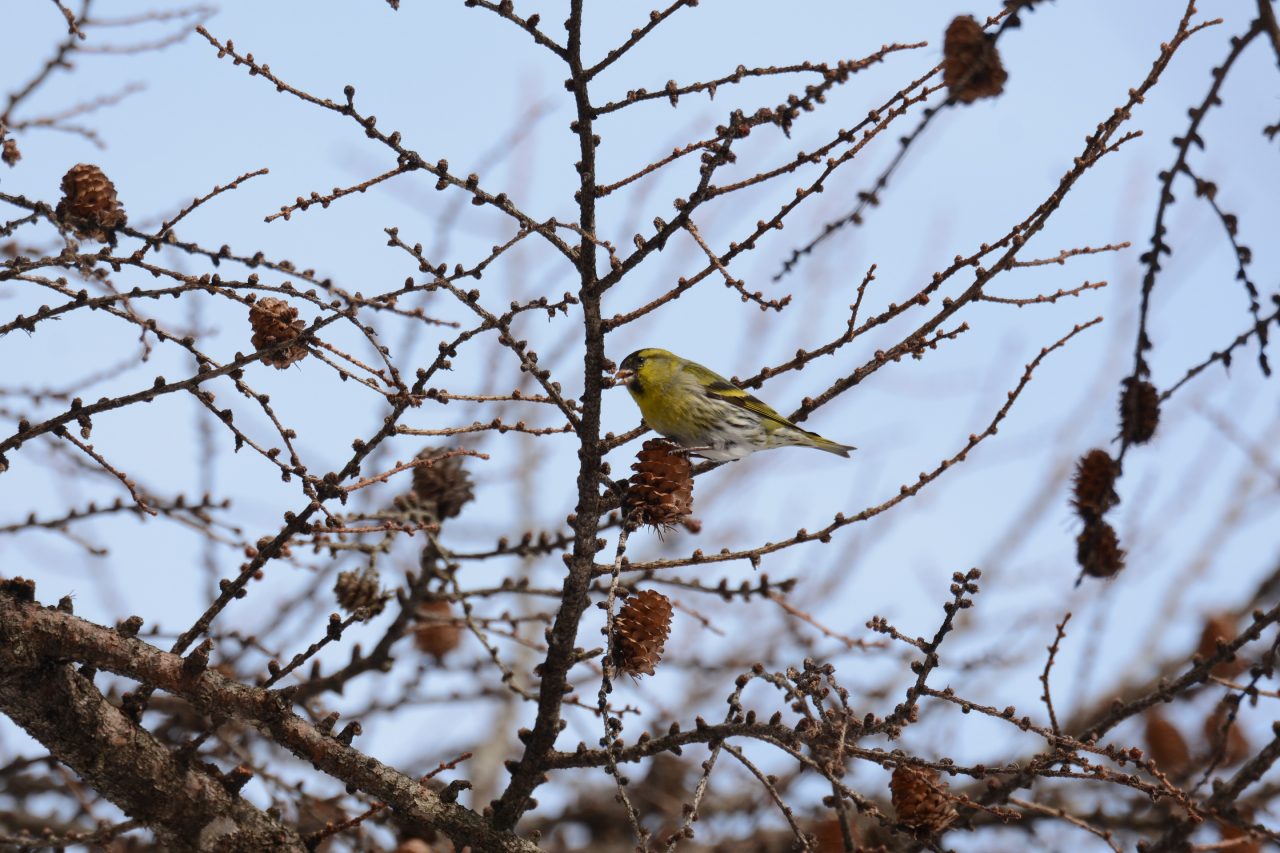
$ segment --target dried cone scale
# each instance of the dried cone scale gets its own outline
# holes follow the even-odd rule
[[[630,479],[624,501],[624,512],[633,525],[650,525],[661,530],[666,530],[685,520],[692,512],[692,465],[687,455],[672,443],[662,439],[647,440],[637,455],[637,461],[631,466],[634,473]]]
[[[633,676],[654,674],[656,665],[661,658],[665,642],[669,634],[673,606],[667,597],[653,590],[642,590],[630,596],[621,608],[614,622],[613,661],[618,670]]]
[[[946,792],[948,786],[940,777],[936,770],[900,764],[894,769],[890,783],[892,801],[900,822],[917,829],[937,833],[947,828],[957,817],[952,801]]]
[[[971,16],[959,16],[952,21],[945,33],[943,69],[944,81],[953,99],[962,103],[970,103],[981,98],[993,97],[1001,93],[1008,76],[1002,64],[993,39],[984,32],[982,26]]]
[[[279,298],[265,297],[256,300],[250,307],[249,319],[253,330],[252,343],[255,349],[263,349],[296,338],[306,324],[298,317],[298,310]],[[274,366],[278,369],[284,369],[308,355],[308,348],[303,344],[293,344],[275,352],[261,356],[261,361]]]
[[[95,165],[82,163],[74,166],[64,175],[61,184],[63,196],[56,208],[56,214],[59,221],[76,232],[80,236],[114,244],[115,240],[115,230],[126,225],[127,217],[118,199],[115,187],[99,167]]]

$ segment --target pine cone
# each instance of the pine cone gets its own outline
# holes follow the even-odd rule
[[[414,629],[415,644],[419,650],[434,657],[437,663],[441,662],[446,654],[456,648],[461,642],[461,627],[454,622],[452,605],[447,601],[433,600],[420,603],[417,611],[418,623]]]
[[[1188,745],[1177,727],[1168,721],[1157,711],[1153,709],[1147,713],[1145,725],[1145,739],[1152,759],[1160,770],[1175,779],[1181,778],[1190,770],[1191,762]]]
[[[1121,436],[1127,443],[1142,444],[1150,440],[1156,430],[1159,419],[1159,399],[1155,387],[1148,381],[1136,381],[1132,377],[1124,379],[1120,401]]]
[[[371,566],[367,566],[361,571],[346,571],[339,574],[334,589],[338,603],[345,610],[352,613],[362,608],[368,609],[370,616],[376,615],[384,609],[386,601],[382,596],[379,573]]]
[[[614,622],[614,644],[613,663],[620,671],[636,677],[642,674],[653,675],[663,652],[664,645],[669,633],[672,616],[672,605],[667,597],[653,590],[642,590],[629,597],[620,610]]]
[[[679,451],[676,445],[663,439],[647,440],[637,455],[637,462],[631,466],[634,473],[630,479],[623,503],[624,515],[633,525],[649,525],[660,531],[668,530],[688,517],[692,509],[692,465],[687,455]]]
[[[416,466],[413,471],[412,497],[418,503],[431,505],[438,521],[458,516],[465,505],[475,499],[473,483],[465,467],[463,456],[440,457],[449,452],[447,448],[427,448],[420,452],[416,458],[434,460],[431,464]]]
[[[900,764],[894,769],[890,783],[893,804],[900,822],[917,829],[935,833],[943,831],[956,819],[957,815],[951,800],[946,793],[948,786],[940,777],[936,770]]]
[[[1241,729],[1241,724],[1238,714],[1227,729],[1227,721],[1230,715],[1227,702],[1220,702],[1215,708],[1214,712],[1207,717],[1203,725],[1203,732],[1211,754],[1216,755],[1220,752],[1222,756],[1220,765],[1229,766],[1242,762],[1252,754],[1252,747]]]
[[[1008,76],[1002,65],[994,40],[984,32],[982,28],[972,16],[960,16],[955,18],[947,28],[944,41],[943,78],[952,98],[966,104],[985,97],[993,97],[1001,93]]]
[[[255,349],[263,349],[297,337],[306,324],[304,320],[298,319],[298,310],[282,300],[272,297],[265,297],[256,300],[250,307],[249,321],[253,330],[252,343]],[[262,362],[283,369],[300,360],[309,353],[305,344],[298,343],[286,347],[271,354],[265,354],[260,357]]]
[[[1207,619],[1199,641],[1196,654],[1205,659],[1216,656],[1219,641],[1229,643],[1237,637],[1234,619],[1225,614],[1220,614]],[[1215,664],[1211,671],[1212,676],[1225,679],[1231,679],[1243,672],[1248,666],[1247,662],[1238,657]]]
[[[15,140],[7,136],[0,145],[0,159],[8,166],[13,167],[22,157]]]
[[[1119,503],[1119,497],[1114,488],[1119,466],[1106,451],[1101,449],[1092,449],[1078,460],[1073,482],[1073,495],[1072,504],[1081,518],[1086,521],[1099,518],[1115,505]]]
[[[1087,519],[1083,531],[1077,536],[1077,561],[1085,573],[1094,577],[1105,578],[1115,576],[1124,566],[1125,551],[1119,547],[1117,534],[1109,523],[1096,519]]]
[[[1218,821],[1218,825],[1220,837],[1223,841],[1235,841],[1235,844],[1221,846],[1221,850],[1231,853],[1261,853],[1262,849],[1260,841],[1256,840],[1258,836],[1249,833],[1235,825],[1224,821]],[[1254,808],[1246,804],[1236,805],[1235,810],[1240,820],[1248,825],[1255,821],[1255,813]],[[1241,841],[1246,838],[1250,840]]]
[[[838,818],[828,818],[814,825],[813,834],[815,843],[813,849],[818,853],[844,853],[845,848],[843,832]],[[859,837],[856,824],[851,823],[850,829],[856,848]]]
[[[82,163],[74,166],[64,175],[61,184],[63,196],[56,209],[57,218],[64,225],[74,230],[79,236],[115,244],[115,230],[126,225],[127,217],[118,199],[115,187],[98,166]]]

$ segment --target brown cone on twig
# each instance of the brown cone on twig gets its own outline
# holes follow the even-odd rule
[[[845,842],[840,820],[836,818],[828,818],[814,825],[813,832],[815,844],[813,848],[816,853],[845,853]],[[850,827],[852,839],[856,845],[860,839],[857,826],[850,821]]]
[[[692,509],[692,465],[687,455],[674,444],[663,439],[651,439],[645,442],[632,466],[634,473],[630,479],[623,503],[625,517],[635,526],[648,525],[664,532],[687,519]]]
[[[1008,76],[1003,66],[993,39],[972,16],[958,16],[947,27],[944,42],[943,78],[952,98],[961,103],[970,103],[981,98],[993,97],[1001,93]]]
[[[128,217],[118,199],[116,189],[112,183],[97,165],[80,163],[74,166],[64,175],[61,184],[63,195],[56,208],[56,216],[63,225],[75,231],[79,236],[115,244],[115,230],[126,225]]]
[[[448,601],[438,600],[429,600],[419,604],[417,611],[418,624],[413,629],[416,647],[421,651],[434,657],[438,663],[442,661],[445,655],[457,647],[461,640],[461,629],[454,620],[452,607]]]
[[[298,311],[283,300],[272,297],[257,298],[250,308],[249,320],[253,330],[252,343],[255,349],[263,349],[296,338],[305,325],[305,321],[298,318]],[[274,366],[278,369],[283,369],[300,360],[309,353],[305,344],[298,343],[261,356],[261,361]]]
[[[665,642],[669,634],[673,608],[667,597],[653,590],[642,590],[629,597],[620,610],[614,622],[613,662],[619,671],[634,676],[655,674],[655,665],[661,660]]]
[[[6,136],[0,144],[0,161],[11,167],[15,166],[17,162],[21,159],[21,154],[15,140]]]
[[[1120,501],[1114,487],[1118,473],[1118,465],[1104,449],[1094,449],[1089,451],[1078,460],[1073,481],[1073,491],[1072,504],[1079,516],[1087,521],[1091,518],[1099,518]]]
[[[1077,538],[1077,560],[1085,574],[1095,577],[1104,578],[1113,577],[1124,568],[1125,551],[1119,547],[1117,534],[1111,524],[1095,518],[1086,520],[1084,528]]]
[[[445,448],[426,448],[418,454],[417,459],[431,460],[430,464],[419,465],[413,469],[412,500],[422,505],[427,505],[439,522],[459,515],[463,507],[475,498],[472,480],[465,466],[463,456],[445,456],[450,451]]]
[[[1236,843],[1220,845],[1220,850],[1231,853],[1261,853],[1262,847],[1258,837],[1234,824],[1226,821],[1217,821],[1221,840]],[[1252,824],[1255,819],[1255,811],[1250,805],[1239,805],[1234,809],[1242,823]]]
[[[1235,619],[1225,614],[1220,614],[1207,619],[1199,641],[1196,654],[1204,660],[1216,656],[1219,642],[1229,643],[1237,637]],[[1248,666],[1247,662],[1236,657],[1216,663],[1210,672],[1214,677],[1225,679],[1231,679],[1243,672]]]
[[[351,613],[363,608],[368,610],[370,616],[379,614],[384,608],[386,600],[382,595],[379,573],[371,566],[366,566],[362,571],[346,571],[339,574],[334,588],[337,601],[342,608]]]
[[[1191,764],[1189,748],[1180,731],[1160,713],[1153,709],[1146,714],[1145,727],[1145,738],[1151,758],[1160,770],[1175,779],[1181,778],[1190,770]]]
[[[892,801],[900,822],[916,829],[936,833],[945,830],[957,817],[953,802],[946,792],[948,787],[935,770],[903,764],[899,764],[894,770],[890,782]]]
[[[1144,380],[1136,380],[1131,377],[1125,379],[1122,386],[1119,408],[1121,424],[1121,436],[1126,442],[1134,444],[1143,444],[1151,439],[1157,427],[1159,419],[1159,397],[1154,385]]]
[[[1227,702],[1220,702],[1215,708],[1214,712],[1207,717],[1203,725],[1203,730],[1210,755],[1221,755],[1220,766],[1230,766],[1245,760],[1252,754],[1252,747],[1242,730],[1238,716],[1232,719],[1228,727],[1229,709]]]

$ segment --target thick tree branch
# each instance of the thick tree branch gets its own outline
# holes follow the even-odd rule
[[[0,598],[0,709],[133,819],[146,823],[169,849],[193,849],[300,851],[307,849],[298,834],[225,788],[216,777],[197,765],[181,762],[167,748],[108,701],[92,683],[55,655],[50,655],[43,641],[22,631],[27,621],[18,612],[48,615],[50,621],[75,619],[58,611],[41,611],[33,604],[20,605],[10,596]]]
[[[84,687],[97,691],[83,678],[78,692],[71,672],[58,675],[62,661],[74,660],[144,682],[186,699],[202,712],[243,721],[320,770],[389,804],[410,829],[421,832],[436,830],[446,834],[458,844],[496,853],[531,853],[537,846],[509,834],[495,832],[483,817],[457,804],[445,802],[434,792],[413,779],[341,742],[291,711],[288,691],[272,691],[244,686],[192,661],[61,611],[14,597],[11,582],[0,598],[0,707],[53,749],[64,749],[57,739],[97,733],[97,746],[59,756],[71,763],[105,796],[124,799],[138,783],[139,769],[153,765],[137,761],[148,756],[142,730],[125,731],[123,714],[101,702],[75,727],[66,726],[65,714],[84,706]],[[149,807],[181,809],[183,821],[204,813],[192,788],[185,788],[167,804],[157,802]],[[139,810],[134,816],[164,826],[163,816]],[[294,848],[263,845],[233,849],[273,850]],[[47,691],[35,706],[23,697]],[[146,798],[165,799],[148,787]],[[204,825],[221,814],[210,809]],[[120,750],[136,750],[138,755],[122,755]]]

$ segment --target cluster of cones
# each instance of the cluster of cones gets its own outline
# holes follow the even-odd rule
[[[99,166],[80,162],[66,172],[61,181],[62,196],[55,210],[55,217],[60,224],[80,237],[115,245],[117,230],[127,226],[127,216],[118,196],[116,187]],[[249,320],[253,331],[252,342],[257,350],[296,339],[306,323],[298,317],[298,311],[283,300],[271,296],[251,301]],[[293,344],[261,357],[261,361],[283,370],[305,357],[309,353],[305,344]],[[6,163],[13,165],[20,156],[12,139],[3,137],[1,155]]]
[[[459,515],[465,505],[475,498],[474,485],[464,463],[465,456],[449,455],[448,449],[428,448],[416,457],[423,462],[414,468],[412,486],[409,492],[397,498],[396,504],[399,509],[438,523]],[[461,643],[462,629],[451,602],[445,596],[431,595],[417,606],[412,631],[417,649],[439,662]],[[353,613],[361,611],[364,618],[371,618],[381,612],[391,595],[382,589],[379,573],[373,566],[340,573],[334,591],[341,608]],[[439,571],[440,551],[429,541],[423,551],[424,570]]]
[[[1149,756],[1158,769],[1176,783],[1192,778],[1193,774],[1209,766],[1230,767],[1241,763],[1254,754],[1253,748],[1237,717],[1239,706],[1233,693],[1213,706],[1201,724],[1201,737],[1194,746],[1179,727],[1156,707],[1146,713],[1144,734]],[[1236,639],[1236,619],[1227,615],[1215,615],[1206,620],[1195,654],[1202,661],[1218,656],[1220,646]],[[1219,823],[1220,839],[1235,843],[1221,848],[1244,853],[1258,853],[1262,848],[1259,841],[1247,837],[1245,831],[1233,824]],[[1210,671],[1213,677],[1226,681],[1234,679],[1248,668],[1248,662],[1232,657],[1216,662]],[[1236,808],[1244,823],[1252,822],[1252,810],[1246,805]]]
[[[1117,532],[1104,517],[1120,500],[1114,486],[1121,471],[1119,463],[1104,449],[1092,449],[1078,460],[1074,477],[1072,505],[1084,526],[1077,538],[1077,560],[1084,573],[1094,577],[1106,578],[1116,576],[1124,567],[1125,552],[1120,547]],[[1119,403],[1121,438],[1125,445],[1147,443],[1153,436],[1159,420],[1159,397],[1153,385],[1147,381],[1130,378],[1124,381]]]
[[[1203,750],[1193,750],[1179,728],[1157,709],[1147,712],[1145,724],[1145,736],[1151,758],[1160,769],[1175,780],[1187,777],[1198,765],[1214,761],[1221,766],[1232,766],[1247,758],[1252,752],[1251,746],[1237,721],[1230,701],[1218,702],[1203,721]],[[1206,660],[1217,655],[1219,644],[1232,642],[1236,635],[1234,619],[1224,614],[1207,619],[1196,652],[1197,657]],[[1216,678],[1229,681],[1244,672],[1248,665],[1243,659],[1233,658],[1216,663],[1210,673]],[[1193,757],[1193,752],[1200,752],[1205,760],[1200,761]]]
[[[634,473],[627,484],[622,504],[624,523],[630,527],[649,526],[662,533],[680,524],[690,525],[693,483],[691,462],[687,454],[674,444],[663,439],[650,439],[644,443],[632,468]],[[654,674],[669,635],[673,609],[670,599],[658,592],[646,589],[629,596],[614,621],[612,662],[618,671],[635,677]]]

